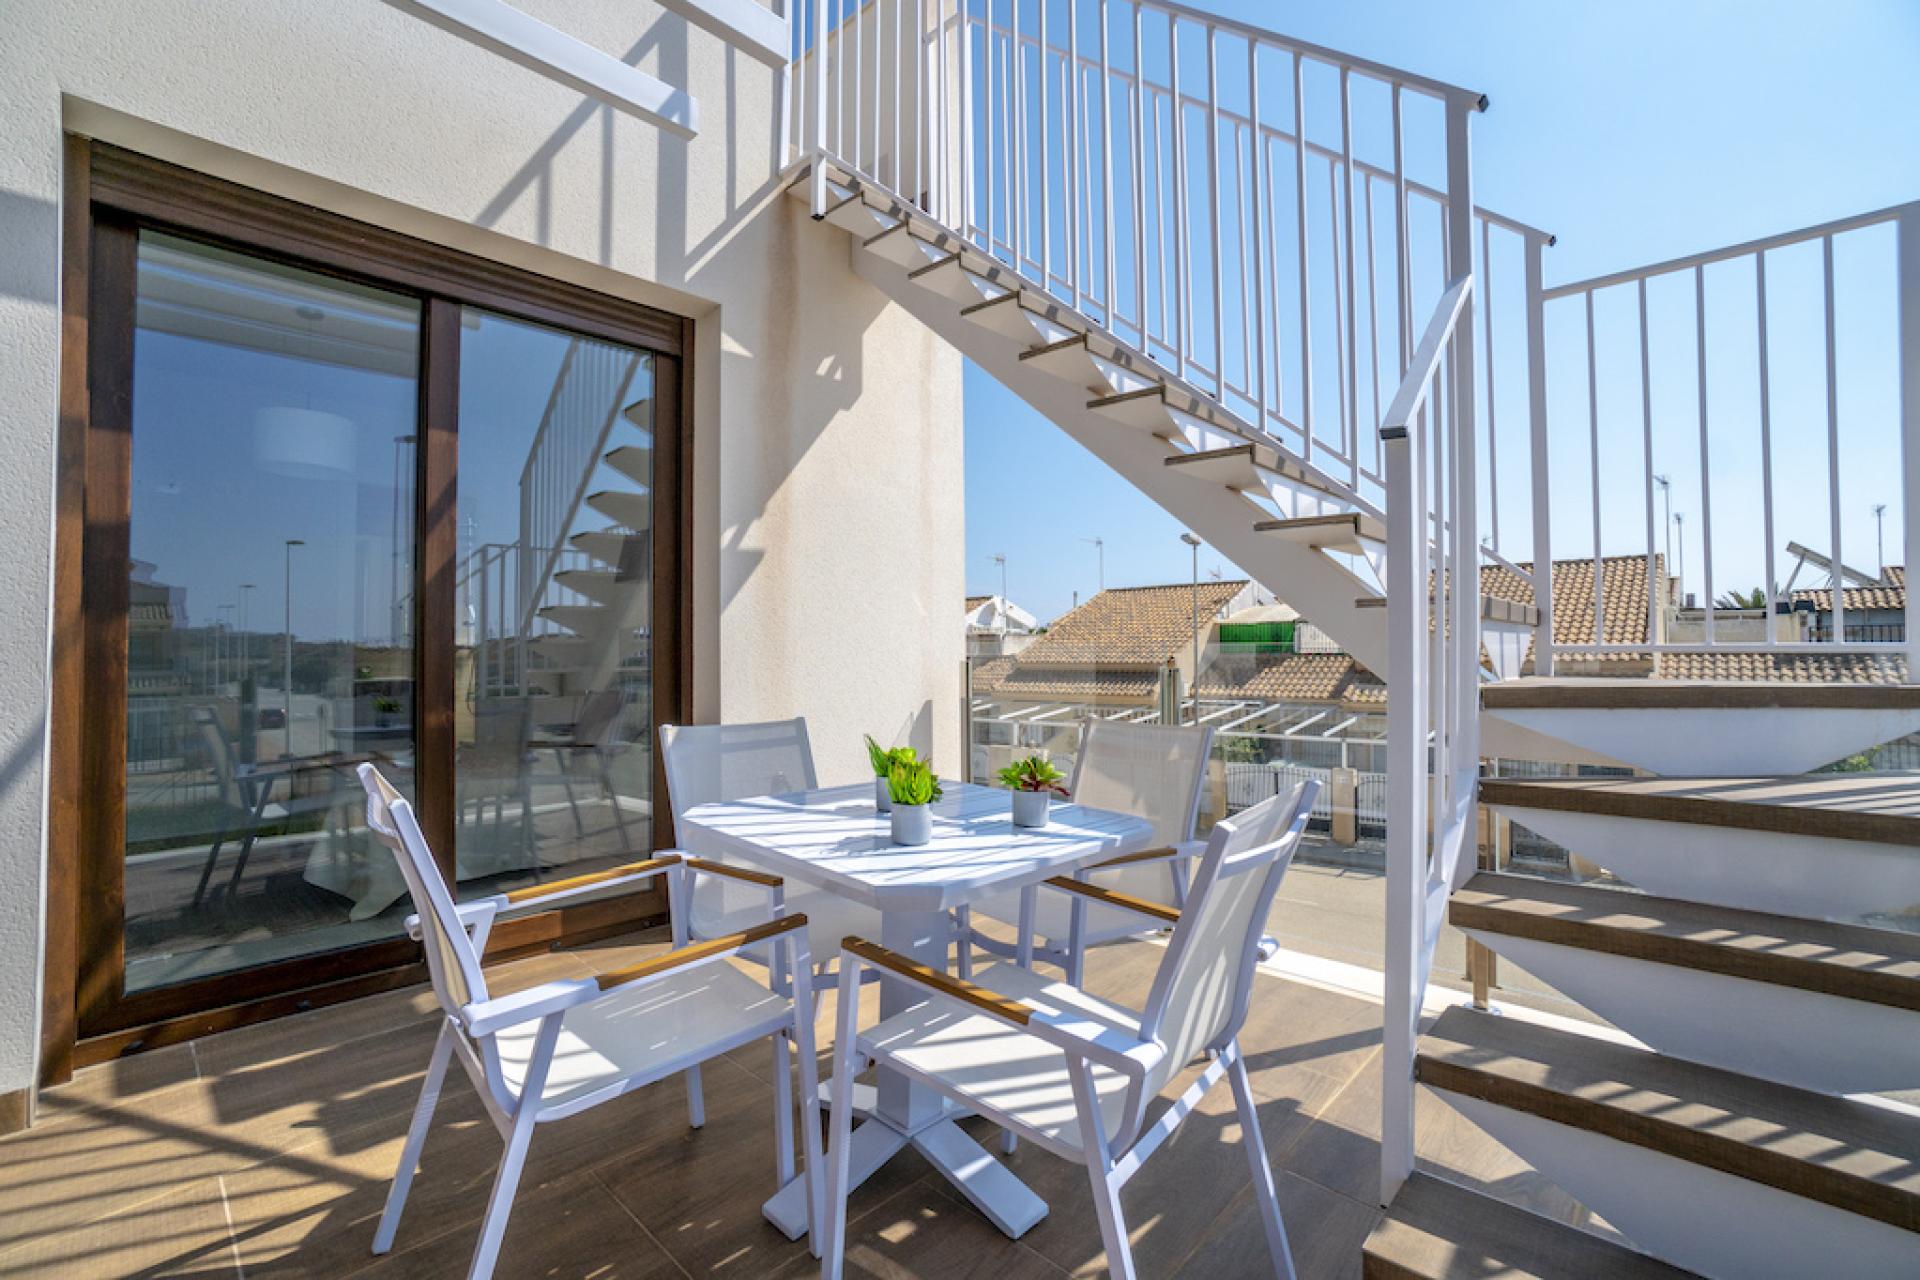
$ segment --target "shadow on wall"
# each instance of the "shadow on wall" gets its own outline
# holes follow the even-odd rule
[[[0,254],[0,296],[32,303],[53,304],[57,298],[58,257],[23,253]],[[59,209],[53,202],[16,192],[0,190],[0,226],[8,227],[10,242],[20,246],[54,244],[59,240]]]

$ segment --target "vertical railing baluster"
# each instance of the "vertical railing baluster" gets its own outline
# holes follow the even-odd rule
[[[995,255],[996,243],[994,230],[995,214],[995,170],[994,123],[996,100],[994,93],[994,51],[997,40],[994,17],[994,0],[985,0],[986,6],[984,64],[984,104],[985,148],[983,170],[985,185],[984,213],[987,251],[990,256]]]
[[[1351,434],[1352,482],[1358,487],[1360,472],[1360,420],[1358,410],[1358,363],[1354,217],[1354,179],[1351,83],[1350,69],[1342,66],[1339,79],[1339,105],[1341,121],[1341,204],[1343,235],[1335,238],[1344,241],[1345,325],[1346,374],[1344,383],[1347,406],[1344,416]]]
[[[1043,291],[1051,293],[1053,288],[1051,265],[1052,228],[1050,191],[1051,187],[1050,89],[1048,19],[1051,0],[1038,0],[1038,59],[1040,171],[1040,223],[1039,230],[1041,283]]]
[[[1367,259],[1367,301],[1372,395],[1368,434],[1374,437],[1373,467],[1376,477],[1380,474],[1382,462],[1377,427],[1383,411],[1379,356],[1377,256],[1375,242],[1374,179],[1370,175],[1364,178],[1365,240]]]
[[[1174,221],[1173,287],[1175,331],[1171,336],[1179,375],[1186,378],[1191,354],[1191,330],[1190,265],[1187,255],[1187,169],[1185,151],[1184,105],[1181,92],[1178,40],[1179,19],[1169,10],[1168,19],[1170,62],[1172,155],[1174,180],[1170,196]]]
[[[1243,218],[1250,229],[1254,371],[1253,398],[1258,408],[1257,424],[1264,432],[1268,425],[1267,375],[1268,360],[1265,324],[1266,306],[1263,200],[1265,143],[1261,131],[1258,63],[1259,41],[1248,38],[1248,67],[1250,139],[1250,184],[1251,200]]]
[[[1825,399],[1828,452],[1832,613],[1832,636],[1836,643],[1844,644],[1846,635],[1844,594],[1845,582],[1841,508],[1840,504],[1841,474],[1837,397],[1837,362],[1833,236],[1827,233],[1822,239],[1823,301],[1825,369]],[[1707,588],[1711,591],[1711,577]]]
[[[1293,56],[1293,97],[1295,130],[1299,307],[1300,319],[1303,458],[1312,463],[1315,448],[1310,291],[1310,253],[1308,207],[1307,123],[1304,84],[1304,55],[1296,51]]]
[[[1146,139],[1144,112],[1146,103],[1142,11],[1143,6],[1135,0],[1132,10],[1134,80],[1133,119],[1135,168],[1134,183],[1134,230],[1136,246],[1136,286],[1140,317],[1141,352],[1151,357],[1150,313],[1148,291],[1145,209]]]
[[[1498,439],[1496,427],[1495,386],[1495,352],[1493,342],[1493,320],[1490,222],[1479,218],[1481,244],[1479,288],[1485,350],[1484,361],[1486,388],[1487,487],[1489,494],[1488,508],[1490,520],[1491,547],[1497,552],[1501,550],[1500,525]],[[1369,251],[1371,255],[1371,204],[1369,198]]]
[[[1712,477],[1709,432],[1707,357],[1707,325],[1703,266],[1695,266],[1694,273],[1696,310],[1697,370],[1699,420],[1699,448],[1702,507],[1700,524],[1703,547],[1702,563],[1705,606],[1705,642],[1714,643],[1716,631],[1712,541]]]
[[[973,159],[975,127],[973,96],[973,49],[968,14],[971,0],[959,0],[955,27],[958,44],[958,90],[960,185],[960,202],[959,219],[955,226],[964,238],[970,238],[974,215],[974,166]]]
[[[895,191],[905,195],[904,186],[902,122],[905,116],[905,79],[901,59],[904,40],[904,25],[902,21],[902,0],[894,0],[894,28],[892,65],[893,71],[893,146],[891,184]],[[917,7],[924,0],[913,0]]]
[[[1204,28],[1207,64],[1207,176],[1209,187],[1208,201],[1210,233],[1216,398],[1224,402],[1227,394],[1224,310],[1224,270],[1222,259],[1221,203],[1224,192],[1220,159],[1219,136],[1219,91],[1216,29],[1209,25]]]
[[[823,217],[826,211],[826,165],[827,131],[826,119],[827,81],[826,0],[813,0],[812,92],[813,96],[813,154],[811,160],[811,210],[815,218]]]
[[[1475,407],[1474,310],[1483,303],[1470,288],[1454,336],[1450,371],[1458,468],[1465,501],[1454,513],[1456,535],[1453,583],[1455,626],[1452,636],[1454,667],[1449,681],[1460,690],[1461,757],[1471,767],[1479,755],[1478,692],[1467,702],[1468,692],[1476,690],[1479,682],[1480,590]],[[1471,275],[1473,267],[1472,245],[1474,209],[1469,120],[1479,103],[1456,97],[1447,102],[1448,275],[1454,278]]]
[[[1524,242],[1524,285],[1526,317],[1529,420],[1532,484],[1531,505],[1533,598],[1539,617],[1534,646],[1536,676],[1553,675],[1555,651],[1553,569],[1551,538],[1550,475],[1547,412],[1547,375],[1544,339],[1544,305],[1542,271],[1543,244],[1538,236],[1528,235]]]
[[[1084,267],[1081,248],[1084,174],[1081,169],[1080,105],[1081,81],[1077,47],[1078,41],[1077,0],[1067,0],[1067,32],[1063,57],[1063,206],[1065,214],[1068,295],[1076,309],[1081,308]]]
[[[1338,442],[1334,456],[1348,460],[1350,466],[1358,459],[1357,440],[1347,401],[1347,370],[1349,363],[1346,341],[1346,311],[1342,290],[1342,240],[1339,210],[1339,183],[1336,173],[1337,161],[1331,156],[1327,158],[1330,254],[1330,280],[1333,309],[1332,333],[1335,362],[1333,386],[1337,409],[1336,426]]]
[[[930,113],[926,104],[926,74],[927,44],[925,26],[925,0],[913,0],[915,19],[914,56],[915,93],[914,114],[914,181],[912,190],[902,193],[912,205],[925,209],[930,208],[931,201],[927,194],[930,165],[927,157]]]
[[[1638,325],[1643,421],[1644,491],[1648,577],[1648,638],[1656,641],[1663,637],[1661,619],[1664,615],[1667,576],[1672,572],[1672,565],[1663,565],[1660,573],[1655,573],[1654,472],[1650,349],[1646,281],[1642,278],[1638,283]]]
[[[1589,409],[1591,485],[1593,601],[1594,643],[1606,644],[1604,622],[1604,568],[1602,560],[1602,534],[1601,475],[1596,341],[1593,291],[1588,291],[1585,296],[1587,378]]]
[[[1901,538],[1905,566],[1920,566],[1920,203],[1906,205],[1895,217],[1896,253],[1895,273],[1898,344],[1899,413],[1901,449]],[[1905,593],[1905,682],[1920,683],[1920,594],[1910,590]]]
[[[865,73],[864,38],[864,16],[865,4],[860,0],[851,0],[853,7],[854,65],[852,79],[853,152],[850,157],[855,168],[862,172],[872,172],[866,164],[862,139],[863,107],[863,80]]]
[[[1771,431],[1769,352],[1765,255],[1765,249],[1754,252],[1757,332],[1758,405],[1761,442],[1762,517],[1764,542],[1763,617],[1764,641],[1770,648],[1777,643],[1774,593],[1776,589]]]
[[[1114,138],[1112,116],[1112,89],[1109,49],[1109,0],[1099,0],[1100,93],[1101,143],[1099,150],[1102,163],[1103,200],[1102,214],[1104,316],[1108,330],[1118,331],[1118,291],[1115,275],[1116,252],[1114,243],[1115,227],[1113,186]]]
[[[1011,63],[1014,70],[1012,92],[1015,121],[1008,143],[1009,159],[1015,168],[1010,183],[1010,197],[1013,220],[1013,253],[1016,272],[1024,274],[1025,255],[1030,239],[1026,231],[1028,173],[1026,119],[1026,66],[1022,43],[1018,0],[1010,0],[1010,22],[1012,37]]]

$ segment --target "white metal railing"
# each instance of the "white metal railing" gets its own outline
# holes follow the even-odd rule
[[[1920,678],[1920,606],[1909,596],[1902,638],[1848,625],[1841,566],[1864,538],[1847,536],[1847,524],[1891,515],[1895,551],[1907,565],[1920,561],[1920,201],[1551,288],[1530,279],[1529,329],[1532,393],[1536,597],[1544,613],[1536,666],[1545,675],[1567,653],[1857,652],[1905,655],[1908,681]],[[1573,540],[1593,559],[1593,640],[1551,641],[1553,547]],[[1797,635],[1781,580],[1781,550],[1796,543],[1822,548],[1833,595],[1831,619],[1819,634]],[[1608,545],[1646,554],[1647,642],[1608,641],[1604,616]],[[1720,593],[1758,577],[1766,606],[1757,635],[1739,634]],[[1675,636],[1680,583],[1699,582],[1698,639]],[[1588,471],[1585,495],[1575,487],[1581,466]],[[1571,515],[1586,517],[1573,538]],[[1882,349],[1873,334],[1896,335]],[[1552,520],[1551,490],[1563,519]]]
[[[606,449],[611,430],[628,404],[628,393],[646,358],[640,352],[593,339],[576,337],[570,340],[520,476],[520,546],[526,552],[518,557],[520,633],[529,635],[537,609],[547,602],[545,594]]]
[[[1376,427],[1405,366],[1415,326],[1450,280],[1452,211],[1474,208],[1448,152],[1466,147],[1466,118],[1486,104],[1480,94],[1163,0],[804,0],[795,6],[795,63],[786,115],[795,161],[819,155],[995,259],[1024,283],[1081,312],[1119,347],[1222,406],[1376,510],[1384,479]],[[1499,257],[1496,238],[1515,237],[1536,250],[1552,238],[1514,220],[1475,208],[1465,245]]]
[[[1448,897],[1458,875],[1474,865],[1462,852],[1474,842],[1479,764],[1480,621],[1477,440],[1474,429],[1473,276],[1461,273],[1438,304],[1382,426],[1387,482],[1387,576],[1389,648],[1387,874],[1383,1072],[1382,1197],[1388,1203],[1414,1167],[1413,1062],[1420,1010]],[[1470,260],[1470,245],[1457,244],[1462,263]]]

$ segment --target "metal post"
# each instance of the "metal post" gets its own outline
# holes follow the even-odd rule
[[[1896,217],[1900,411],[1902,450],[1902,519],[1904,560],[1908,567],[1920,566],[1920,203],[1907,205]],[[1920,683],[1920,604],[1911,590],[1906,595],[1905,633],[1906,683]],[[1832,552],[1837,562],[1840,548],[1836,545]]]
[[[285,572],[284,577],[284,663],[283,672],[284,684],[283,703],[284,725],[284,740],[283,757],[293,756],[291,703],[292,699],[293,636],[291,622],[291,554],[294,547],[306,545],[302,539],[287,539],[284,545]]]
[[[1201,541],[1189,532],[1183,532],[1180,539],[1190,547],[1192,554],[1192,574],[1191,597],[1193,640],[1193,668],[1191,682],[1194,692],[1194,717],[1197,724],[1199,712],[1198,693],[1201,660],[1201,644],[1198,600],[1198,552]]]
[[[1536,675],[1551,676],[1554,668],[1553,588],[1549,462],[1542,259],[1543,241],[1531,234],[1525,238],[1525,279],[1530,433],[1532,458],[1533,594],[1539,617],[1534,648]]]
[[[1452,683],[1459,734],[1455,758],[1471,765],[1479,756],[1480,554],[1475,395],[1474,308],[1480,304],[1476,290],[1469,290],[1452,339],[1453,362],[1450,378],[1454,409],[1450,417],[1459,498],[1453,513],[1454,538],[1451,594],[1454,611]],[[1447,221],[1449,276],[1460,279],[1473,273],[1473,199],[1469,121],[1478,104],[1472,99],[1457,96],[1449,102],[1447,140],[1449,217]]]

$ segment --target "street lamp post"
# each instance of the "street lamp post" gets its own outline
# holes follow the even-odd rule
[[[1098,572],[1097,582],[1099,591],[1104,591],[1104,541],[1101,537],[1081,538],[1082,542],[1089,543],[1095,547],[1098,560]]]
[[[1001,577],[1001,590],[998,607],[1000,618],[1000,628],[1003,644],[1008,631],[1008,613],[1006,563],[1006,555],[997,553],[991,558],[999,566]]]
[[[284,730],[283,756],[290,758],[293,754],[292,731],[292,677],[293,661],[291,611],[291,555],[293,548],[306,545],[302,539],[289,539],[285,541],[284,604],[284,696],[283,700]]]
[[[1680,601],[1684,605],[1686,598],[1684,587],[1684,512],[1673,514],[1672,521],[1674,526],[1681,529],[1682,534],[1680,542],[1680,559],[1677,569]]]
[[[1192,555],[1192,571],[1191,598],[1193,642],[1192,698],[1194,721],[1198,722],[1199,712],[1198,686],[1200,671],[1201,643],[1198,604],[1198,552],[1202,541],[1187,531],[1180,535],[1182,541],[1190,547]]]
[[[1665,542],[1666,571],[1672,574],[1674,566],[1672,544],[1671,482],[1669,476],[1656,474],[1652,478],[1654,483],[1661,488],[1663,501],[1663,527]]]
[[[240,661],[236,664],[239,677],[243,678],[250,673],[250,649],[248,643],[249,613],[248,615],[249,593],[256,589],[257,583],[238,583],[237,628],[240,645]]]
[[[1878,568],[1878,577],[1883,583],[1886,579],[1886,571],[1884,551],[1884,515],[1887,508],[1885,503],[1873,504],[1872,510],[1876,523],[1876,541]]]

